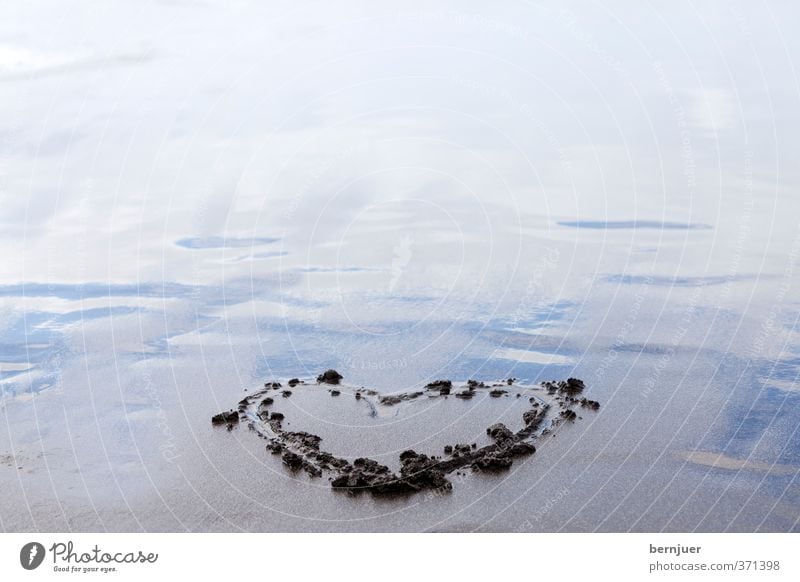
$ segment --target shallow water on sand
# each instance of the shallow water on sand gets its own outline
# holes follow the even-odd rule
[[[791,63],[800,50],[782,23],[794,20],[792,5],[754,13],[744,2],[725,11],[672,7],[668,16],[643,6],[620,16],[589,6],[573,13],[521,4],[495,11],[459,3],[438,11],[412,5],[388,12],[359,5],[330,14],[320,7],[179,4],[80,10],[44,1],[12,7],[0,26],[0,111],[3,268],[0,272],[0,530],[482,531],[797,531],[800,512],[800,343],[798,339],[798,90]],[[459,476],[451,494],[385,499],[337,494],[324,482],[288,472],[248,430],[215,430],[209,420],[269,380],[315,375],[333,366],[351,383],[385,392],[408,391],[437,378],[538,381],[578,376],[602,408],[571,425],[505,474]],[[325,441],[339,452],[394,457],[399,449],[485,439],[484,428],[507,413],[508,399],[486,399],[363,424],[343,399],[324,409]],[[281,406],[303,406],[300,389]]]

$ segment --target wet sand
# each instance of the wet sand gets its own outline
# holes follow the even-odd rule
[[[324,5],[279,9],[259,2],[233,9],[220,3],[155,3],[97,11],[91,2],[9,3],[0,24],[0,100],[8,122],[1,127],[3,261],[0,295],[0,531],[798,531],[800,510],[800,341],[797,298],[800,253],[797,157],[800,123],[791,30],[798,9],[790,3],[701,11],[677,5],[661,15],[644,6],[612,18],[604,7],[586,2],[572,17],[544,3],[389,7],[361,2],[350,10]],[[271,408],[286,415],[280,430],[320,435],[320,449],[345,460],[370,459],[400,475],[404,450],[445,459],[445,446],[495,444],[486,429],[498,423],[519,432],[529,401],[512,395],[405,399],[370,416],[347,391],[363,385],[390,399],[442,378],[490,380],[511,377],[528,388],[550,379],[581,378],[600,410],[584,412],[499,473],[460,467],[445,476],[453,486],[397,496],[332,492],[333,470],[317,478],[286,466],[246,424],[213,426],[209,419],[276,379],[283,384]],[[329,367],[346,377],[338,396],[286,385],[295,375],[312,383]]]

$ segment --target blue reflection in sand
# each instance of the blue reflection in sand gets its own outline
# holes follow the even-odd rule
[[[212,249],[235,248],[244,248],[260,246],[276,243],[280,241],[280,238],[270,237],[235,237],[212,236],[208,237],[193,237],[183,238],[175,241],[175,245],[188,249],[197,250]]]
[[[326,267],[320,266],[308,266],[296,269],[300,272],[309,273],[350,273],[373,272],[378,272],[383,269],[365,267],[349,266]]]
[[[604,276],[605,282],[629,285],[651,285],[671,287],[702,287],[720,285],[737,281],[751,281],[776,279],[773,275],[744,274],[709,276],[685,277],[676,276],[674,277],[643,275],[614,274]]]
[[[686,223],[662,221],[644,220],[622,220],[612,221],[590,220],[578,220],[574,221],[559,221],[558,224],[562,226],[584,229],[615,230],[622,229],[641,230],[645,229],[656,230],[706,230],[714,228],[710,225],[698,223]]]
[[[74,284],[52,283],[24,283],[8,285],[0,285],[0,297],[52,297],[70,300],[77,300],[93,298],[112,297],[169,297],[173,298],[188,297],[197,291],[198,287],[190,285],[169,282],[159,283],[108,284],[93,282]]]

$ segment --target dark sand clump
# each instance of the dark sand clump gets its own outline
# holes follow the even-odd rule
[[[317,383],[325,383],[329,384],[338,385],[343,378],[343,376],[335,370],[329,369],[317,377]]]

